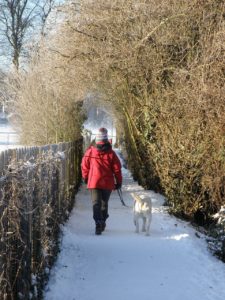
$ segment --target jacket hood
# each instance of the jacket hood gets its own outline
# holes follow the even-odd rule
[[[98,143],[95,145],[94,146],[98,151],[102,151],[105,152],[111,150],[112,148],[111,144],[108,142],[104,143]]]

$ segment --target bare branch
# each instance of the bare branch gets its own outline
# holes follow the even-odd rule
[[[18,1],[10,0],[0,0],[0,22],[2,26],[1,30],[9,44],[12,50],[12,60],[17,69],[19,68],[19,63],[20,57],[24,49],[25,40],[31,32],[34,32],[36,26],[41,24],[42,32],[48,16],[54,6],[55,0],[16,0]]]

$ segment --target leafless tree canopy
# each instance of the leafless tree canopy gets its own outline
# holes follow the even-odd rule
[[[41,27],[42,29],[51,10],[54,4],[54,0],[0,0],[0,43],[6,45],[3,48],[7,56],[10,51],[11,53],[13,63],[18,70],[19,66],[19,60],[21,55],[24,50],[24,45],[27,38],[31,39],[36,27]]]

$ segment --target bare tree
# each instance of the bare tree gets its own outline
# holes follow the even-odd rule
[[[3,87],[3,76],[4,76],[1,70],[0,71],[0,114],[1,112],[2,111],[4,106],[4,102],[3,91],[2,91],[3,89],[2,85]]]
[[[7,48],[7,54],[11,52],[12,61],[17,70],[19,67],[19,62],[21,55],[24,50],[24,45],[27,37],[36,31],[39,26],[43,32],[44,25],[54,5],[55,0],[0,0],[0,34],[1,42],[5,44],[5,49],[8,45],[10,48],[10,52]]]

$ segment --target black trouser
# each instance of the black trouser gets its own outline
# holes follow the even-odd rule
[[[90,189],[91,193],[92,202],[93,206],[93,219],[94,219],[96,223],[104,223],[109,216],[108,213],[108,202],[110,197],[111,191],[112,190],[98,189]]]

